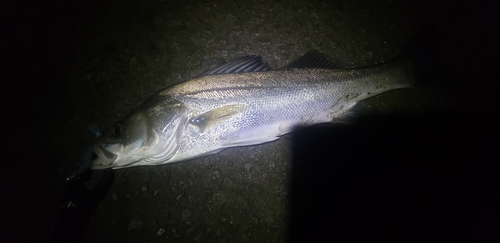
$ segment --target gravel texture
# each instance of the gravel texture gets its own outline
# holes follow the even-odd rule
[[[15,20],[7,30],[13,40],[4,53],[6,69],[17,66],[7,75],[23,87],[11,92],[14,97],[3,104],[15,103],[10,116],[15,125],[22,124],[22,129],[16,131],[18,139],[12,142],[14,149],[27,158],[28,163],[7,163],[4,185],[13,198],[4,208],[13,212],[5,228],[22,232],[24,239],[16,236],[11,239],[42,242],[49,237],[57,218],[58,206],[56,202],[64,189],[64,178],[74,170],[84,150],[94,137],[87,131],[87,124],[96,123],[105,129],[135,108],[148,97],[160,90],[192,78],[219,63],[245,55],[259,55],[273,67],[282,67],[313,48],[350,67],[371,65],[394,59],[425,22],[435,16],[445,16],[436,23],[443,33],[469,35],[459,31],[463,27],[470,31],[477,28],[461,24],[469,21],[453,23],[467,8],[456,11],[424,1],[372,0],[306,1],[219,0],[181,1],[105,0],[101,1],[56,1],[52,3],[19,5],[11,14]],[[260,145],[227,149],[217,154],[185,162],[167,165],[116,170],[113,184],[93,214],[85,230],[82,242],[289,242],[289,220],[292,161],[292,141],[288,135],[276,141]],[[456,93],[440,92],[455,84],[448,80],[444,83],[429,85],[429,81],[418,88],[389,92],[360,103],[368,114],[410,114],[440,110],[453,106],[448,98],[450,93],[458,97],[468,91],[467,86]],[[466,65],[460,55],[474,55],[476,49],[465,48],[468,42],[464,41],[461,47],[459,42],[447,43],[443,46],[453,68],[466,81],[481,73],[486,77],[492,67],[474,59],[472,66],[475,72],[465,72]],[[488,25],[479,25],[489,34]],[[20,99],[29,101],[22,107]],[[101,172],[97,171],[92,175],[98,178]],[[478,53],[488,53],[479,47]],[[44,121],[40,124],[36,122],[40,117]],[[40,135],[40,141],[31,138]],[[494,39],[484,38],[494,44]],[[494,54],[486,55],[488,61]]]
[[[416,31],[417,24],[409,4],[396,1],[198,1],[130,1],[122,2],[107,1],[92,9],[93,14],[75,45],[78,55],[68,77],[67,97],[60,108],[70,113],[59,132],[59,151],[74,151],[75,138],[84,148],[87,123],[110,125],[125,115],[146,98],[159,90],[191,78],[221,62],[237,57],[250,54],[261,55],[272,67],[279,68],[314,48],[351,67],[379,63],[394,58]],[[278,141],[256,146],[228,149],[218,154],[186,162],[168,165],[117,170],[114,183],[91,219],[84,237],[85,242],[288,242],[288,230],[289,189],[291,161],[290,139],[284,138]],[[416,91],[401,91],[376,99],[368,105],[377,107],[381,111],[418,109],[414,101],[420,94]],[[66,162],[57,166],[65,173],[75,166]],[[77,157],[78,153],[59,156]]]

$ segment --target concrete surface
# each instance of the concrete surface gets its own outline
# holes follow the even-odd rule
[[[41,182],[33,195],[25,196],[28,201],[47,194],[47,201],[58,197],[63,189],[63,178],[73,171],[83,150],[93,138],[86,129],[87,123],[96,123],[106,127],[117,121],[155,92],[193,77],[218,63],[249,54],[261,55],[272,67],[281,67],[312,49],[316,49],[351,67],[374,64],[389,60],[397,56],[423,23],[437,13],[431,12],[433,4],[425,4],[415,1],[377,0],[321,1],[210,1],[81,1],[47,11],[58,25],[58,30],[69,31],[41,54],[57,53],[57,86],[48,91],[56,97],[45,102],[39,116],[46,120],[43,126],[43,147],[50,161],[45,167],[51,170],[32,177],[24,183],[32,185]],[[277,141],[261,145],[228,149],[220,153],[186,162],[160,166],[116,170],[114,183],[92,216],[82,242],[289,242],[289,200],[291,161],[291,141],[287,136]],[[409,113],[432,109],[438,110],[448,102],[440,92],[427,89],[393,91],[363,103],[376,114]],[[47,202],[45,206],[37,206],[31,211],[41,219],[29,224],[33,231],[24,236],[26,240],[45,239],[57,217],[57,206]],[[30,162],[29,173],[12,173],[5,183],[12,183],[18,176],[34,173],[43,166]],[[57,22],[58,13],[71,20],[67,25]],[[36,73],[42,73],[53,64],[48,61]],[[13,186],[12,192],[23,191],[23,186]],[[19,142],[16,147],[24,150],[24,142]],[[22,225],[24,221],[18,219],[14,225]],[[34,34],[42,36],[45,28]],[[34,225],[46,225],[39,229]],[[59,36],[55,31],[49,33]],[[43,63],[41,56],[37,61]]]

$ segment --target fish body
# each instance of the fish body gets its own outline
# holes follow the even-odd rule
[[[260,58],[248,59],[244,64],[238,63],[238,59],[221,66],[223,70],[214,71],[164,90],[156,94],[135,111],[116,124],[110,133],[96,142],[94,149],[98,157],[92,164],[92,169],[117,168],[145,165],[155,165],[183,161],[218,152],[226,148],[240,146],[253,145],[276,140],[282,135],[291,132],[295,127],[330,122],[343,117],[357,102],[394,89],[411,87],[414,81],[409,63],[401,60],[367,67],[348,69],[339,69],[329,68],[328,61],[321,54],[309,68],[287,68],[270,71]],[[236,66],[246,70],[242,72],[232,70]]]

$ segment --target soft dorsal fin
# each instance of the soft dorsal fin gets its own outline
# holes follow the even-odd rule
[[[335,69],[339,68],[340,64],[340,63],[332,60],[326,55],[316,50],[313,50],[308,52],[299,58],[293,61],[286,66],[285,65],[284,69],[305,68],[320,68]]]
[[[212,126],[220,123],[236,115],[244,110],[246,106],[241,104],[233,104],[231,105],[227,105],[220,107],[214,109],[206,112],[196,117],[189,120],[189,123],[198,127],[200,132],[201,133],[205,132],[208,128]]]
[[[201,74],[201,76],[209,75],[222,74],[238,73],[253,72],[259,72],[268,71],[272,68],[265,62],[263,62],[260,56],[251,55],[249,56],[245,56],[238,58],[232,60],[228,62],[220,64],[213,68]]]

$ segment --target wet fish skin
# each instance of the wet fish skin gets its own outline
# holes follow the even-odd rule
[[[119,168],[144,165],[155,165],[183,161],[218,152],[225,148],[258,144],[275,140],[280,136],[290,132],[297,126],[330,122],[342,117],[357,102],[390,90],[411,87],[414,81],[411,65],[404,58],[395,61],[368,67],[345,69],[314,68],[300,69],[301,68],[239,73],[219,73],[198,77],[161,91],[115,126],[110,135],[106,135],[95,143],[94,150],[99,157],[92,164],[92,169]]]

